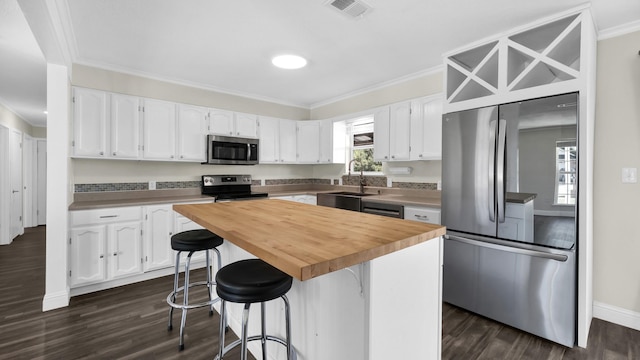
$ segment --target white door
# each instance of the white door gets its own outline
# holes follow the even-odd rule
[[[389,108],[386,107],[375,110],[374,115],[374,159],[377,161],[386,161],[390,159],[389,146],[389,135],[390,125]]]
[[[390,126],[389,130],[390,152],[391,160],[409,160],[410,156],[410,129],[411,118],[410,120],[411,109],[410,102],[404,102],[402,103],[390,105]]]
[[[105,266],[106,257],[105,250],[106,227],[102,225],[92,226],[74,228],[71,230],[70,259],[70,274],[71,286],[75,286],[90,283],[103,281],[106,279]]]
[[[157,205],[146,207],[144,234],[144,252],[145,256],[144,269],[146,271],[169,267],[174,264],[174,254],[171,248],[170,239],[173,233],[173,214],[172,205]]]
[[[229,136],[233,135],[234,131],[234,113],[230,111],[214,109],[210,109],[210,117],[209,132],[213,134]]]
[[[11,239],[23,233],[23,193],[22,189],[23,185],[22,172],[22,133],[19,131],[11,129],[9,142],[10,148],[10,189],[11,193],[10,224],[10,235]]]
[[[139,157],[140,134],[140,102],[139,98],[131,96],[116,94],[111,94],[111,118],[110,125],[111,129],[110,146],[110,156],[119,158],[136,159]]]
[[[47,177],[46,173],[47,165],[47,141],[41,139],[37,141],[37,214],[37,225],[46,225],[46,189]]]
[[[176,107],[174,103],[156,100],[144,99],[144,116],[143,120],[144,124],[144,145],[143,153],[145,159],[164,160],[174,160],[176,151]]]
[[[279,144],[280,142],[280,162],[287,163],[295,163],[297,158],[297,122],[293,120],[289,120],[281,119],[280,121]]]
[[[74,89],[73,106],[73,130],[74,128],[73,156],[99,157],[106,156],[107,152],[107,126],[108,122],[107,109],[108,94],[102,91],[77,88]]]
[[[11,192],[9,186],[10,172],[9,149],[9,130],[1,125],[0,126],[0,245],[4,245],[12,243],[9,234],[9,227],[10,217],[9,213],[10,207]]]
[[[257,116],[253,114],[236,113],[235,120],[235,131],[237,136],[244,137],[257,138]]]
[[[35,180],[35,154],[34,147],[36,143],[33,138],[25,134],[23,138],[23,217],[23,224],[24,228],[37,226],[37,218],[35,215],[36,209],[34,203],[36,178]]]
[[[109,226],[109,252],[107,252],[109,268],[109,278],[116,278],[142,272],[141,239],[142,228],[140,220],[135,222],[118,223]]]
[[[260,117],[259,122],[259,163],[274,163],[279,162],[279,119],[267,117]]]
[[[208,123],[208,109],[200,107],[180,104],[178,107],[178,137],[177,141],[178,151],[178,160],[203,162],[205,161],[206,143],[206,138]]]
[[[297,161],[300,163],[320,163],[320,121],[297,121]]]

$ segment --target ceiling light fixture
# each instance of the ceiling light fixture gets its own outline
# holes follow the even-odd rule
[[[284,69],[299,69],[307,65],[307,60],[299,56],[295,55],[281,55],[273,58],[272,60],[272,64],[277,67]]]

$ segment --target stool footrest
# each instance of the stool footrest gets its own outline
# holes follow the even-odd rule
[[[177,288],[177,291],[171,293],[167,296],[166,301],[168,305],[174,308],[181,309],[192,309],[212,305],[222,300],[218,297],[217,297],[209,301],[193,304],[186,305],[176,303],[172,300],[176,295],[184,290],[184,286]],[[189,284],[189,288],[196,286],[206,286],[208,282],[204,281],[200,281]],[[210,285],[215,286],[215,282]]]
[[[241,344],[241,339],[237,339],[228,345],[224,347],[223,352],[223,356],[231,350],[237,346]],[[286,340],[275,336],[267,335],[266,338],[267,341],[273,341],[278,343],[282,345],[286,348],[287,344]],[[247,338],[247,343],[253,341],[262,340],[262,335],[255,335]],[[294,347],[291,345],[291,352],[290,360],[297,360],[297,353]],[[219,355],[216,355],[214,360],[219,360]]]

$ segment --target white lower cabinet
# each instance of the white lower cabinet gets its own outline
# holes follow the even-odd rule
[[[70,286],[74,287],[142,273],[142,220],[140,207],[132,207],[130,208],[121,208],[79,211],[71,213],[70,250]]]
[[[144,272],[174,266],[174,255],[170,245],[171,237],[173,234],[174,225],[173,216],[174,212],[170,203],[161,205],[145,206],[144,211]]]

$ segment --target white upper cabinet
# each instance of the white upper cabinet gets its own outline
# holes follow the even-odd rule
[[[131,96],[118,94],[110,94],[110,156],[117,158],[135,159],[139,158],[141,134],[140,133],[140,98]]]
[[[257,120],[257,115],[253,114],[235,113],[235,135],[240,137],[257,138],[258,133]]]
[[[151,160],[174,160],[176,156],[176,104],[169,102],[150,99],[144,99],[143,115],[144,133],[144,141],[143,158]]]
[[[320,121],[320,163],[345,163],[346,159],[346,149],[347,145],[346,138],[346,125],[344,121],[334,123],[332,119]]]
[[[314,121],[311,120],[307,121],[297,121],[297,163],[320,163],[320,121]]]
[[[590,30],[586,28],[591,27],[587,11],[530,25],[524,30],[504,35],[481,45],[455,51],[445,56],[445,88],[446,100],[444,105],[446,113],[502,103],[510,102],[580,90],[582,80],[586,78],[586,61],[581,61],[582,55],[586,57]]]
[[[178,111],[177,154],[178,160],[185,161],[189,161],[204,162],[206,149],[206,136],[209,120],[208,116],[209,112],[207,108],[188,105],[178,104]]]
[[[410,102],[404,102],[381,108],[374,110],[374,129],[375,133],[374,146],[374,159],[378,161],[388,161],[409,160],[410,154],[410,143],[411,121],[410,117],[411,109]]]
[[[280,148],[280,163],[295,163],[297,159],[297,122],[293,120],[280,119],[280,136],[279,140]]]
[[[238,113],[225,110],[211,109],[210,114],[209,133],[218,135],[257,138],[257,116],[253,114]]]
[[[138,159],[140,154],[140,99],[136,97],[118,94],[111,94],[103,91],[80,88],[74,88],[73,107],[73,122],[74,126],[73,157],[133,159]]]
[[[440,160],[442,156],[441,150],[442,146],[442,101],[439,95],[435,97],[432,96],[415,100],[411,102],[412,111],[411,112],[411,147],[410,160]]]
[[[209,116],[210,116],[209,131],[212,134],[230,136],[234,135],[234,113],[231,111],[215,109],[210,109]]]
[[[389,106],[374,110],[374,159],[377,161],[386,161],[390,160],[389,136],[390,128],[390,119]]]
[[[402,103],[394,104],[390,106],[390,120],[389,143],[389,151],[391,160],[409,160],[410,156],[411,111],[411,102],[404,102]]]
[[[260,154],[259,163],[296,163],[297,139],[297,130],[296,121],[260,116],[259,123],[260,142],[259,147]]]
[[[108,128],[108,97],[106,92],[80,88],[74,88],[73,101],[73,127],[74,131],[73,150],[73,155],[77,157],[105,157],[108,153],[107,144]]]

